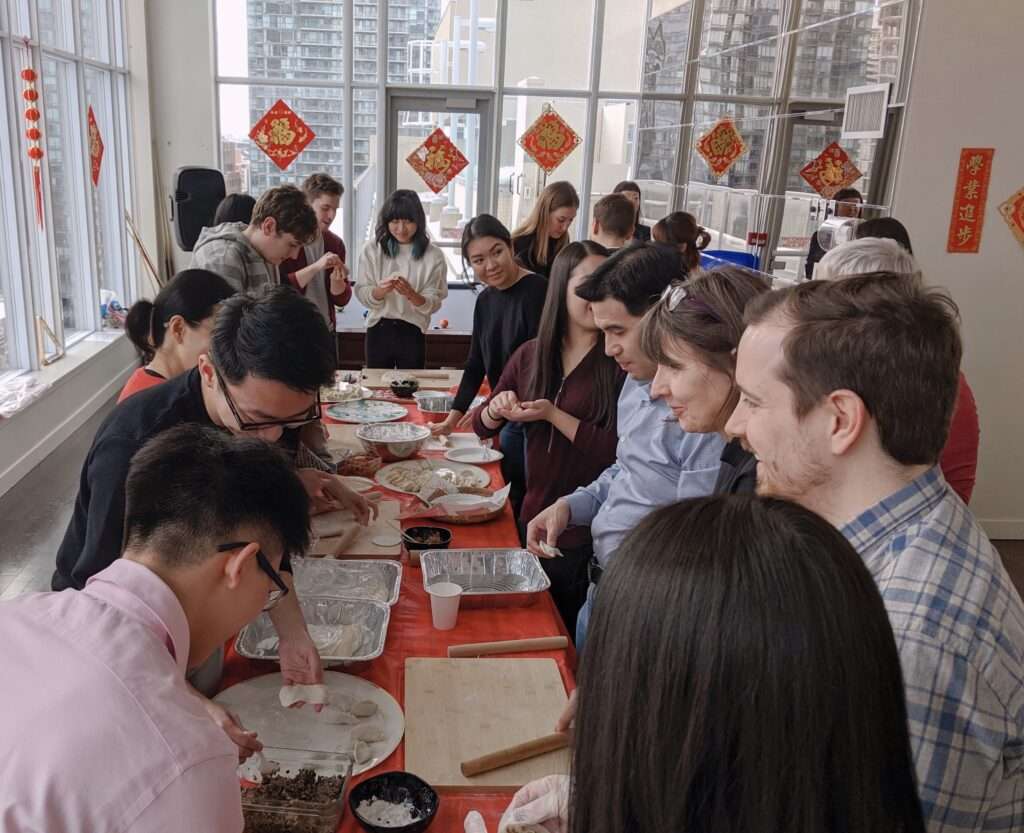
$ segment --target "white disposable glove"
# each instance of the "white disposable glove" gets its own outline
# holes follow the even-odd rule
[[[568,811],[571,780],[568,775],[551,775],[525,785],[515,795],[500,821],[498,833],[568,833]]]

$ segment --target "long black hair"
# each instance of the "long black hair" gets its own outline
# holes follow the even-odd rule
[[[404,220],[415,223],[417,229],[412,242],[412,255],[414,259],[420,259],[430,244],[425,213],[419,197],[414,191],[406,189],[398,189],[389,196],[382,207],[376,228],[376,242],[388,256],[394,257],[398,252],[399,243],[391,234],[388,226],[391,221]]]
[[[590,240],[570,243],[554,259],[549,279],[544,307],[539,325],[534,370],[528,386],[530,400],[547,399],[554,402],[564,379],[561,355],[562,344],[568,329],[567,289],[573,272],[587,256],[609,257],[609,251],[604,247]],[[620,375],[614,360],[604,355],[590,381],[590,403],[594,414],[593,421],[603,426],[607,425],[616,412]],[[596,348],[603,351],[604,341],[603,333],[599,333]]]
[[[492,215],[484,213],[471,218],[464,226],[460,247],[464,270],[469,269],[468,247],[474,241],[481,238],[492,237],[501,241],[509,248],[510,256],[514,258],[512,251],[512,240],[510,232],[502,222]]]
[[[213,314],[215,307],[223,301],[235,294],[234,288],[218,275],[205,269],[187,269],[176,274],[156,296],[153,301],[141,300],[132,305],[127,314],[125,325],[126,333],[136,348],[143,365],[148,364],[164,341],[167,325],[174,316],[181,316],[189,326],[195,327]]]
[[[214,216],[213,225],[216,226],[228,222],[242,222],[249,226],[256,202],[255,198],[248,194],[242,193],[233,193],[225,196],[218,205]]]
[[[601,582],[582,659],[569,820],[571,833],[635,833],[642,830],[694,833],[924,833],[924,822],[916,787],[899,655],[880,593],[859,555],[833,526],[810,511],[782,500],[736,495],[691,499],[653,511],[626,539]]]
[[[902,222],[892,217],[883,217],[866,220],[857,225],[855,232],[855,239],[874,238],[892,239],[901,245],[909,254],[913,255],[913,250],[908,231]]]

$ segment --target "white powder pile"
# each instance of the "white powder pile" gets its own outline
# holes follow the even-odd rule
[[[378,799],[362,801],[356,808],[356,813],[364,820],[372,824],[384,827],[401,827],[412,823],[419,819],[419,814],[410,800],[397,804]]]

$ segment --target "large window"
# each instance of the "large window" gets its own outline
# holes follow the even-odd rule
[[[770,232],[772,246],[798,254],[827,208],[798,172],[831,142],[838,140],[864,175],[856,185],[882,203],[888,185],[873,172],[881,141],[840,141],[846,89],[867,83],[893,82],[897,101],[902,61],[919,0],[418,0],[275,0],[216,0],[222,155],[230,190],[258,191],[277,182],[298,182],[311,171],[325,168],[346,183],[345,216],[336,223],[354,252],[363,241],[379,200],[386,141],[404,143],[412,133],[383,137],[385,87],[450,87],[453,98],[479,87],[496,94],[492,204],[477,206],[513,226],[524,218],[547,181],[567,178],[582,193],[577,235],[587,233],[593,203],[622,179],[637,179],[642,189],[641,217],[649,223],[674,210],[692,210],[722,248],[746,249],[750,232]],[[283,173],[247,140],[248,129],[276,97],[282,98],[313,127],[318,139]],[[518,144],[518,139],[547,104],[554,108],[581,138],[580,146],[553,173],[545,175]],[[696,150],[700,138],[722,118],[731,118],[747,149],[727,172],[716,176]],[[408,113],[404,124],[419,136],[448,123],[441,112]],[[894,108],[891,123],[897,133],[901,114]],[[439,200],[422,188],[425,205]]]
[[[0,103],[0,118],[5,128],[0,139],[0,305],[0,376],[41,366],[95,330],[121,326],[115,307],[129,305],[134,261],[127,243],[124,216],[131,209],[129,123],[122,0],[0,0],[0,79],[4,93]],[[37,122],[26,122],[22,72],[29,65],[35,70]],[[32,126],[40,131],[41,159],[37,168],[29,157]]]

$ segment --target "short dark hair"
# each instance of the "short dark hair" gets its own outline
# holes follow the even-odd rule
[[[234,288],[218,275],[208,270],[195,268],[180,271],[163,287],[152,301],[142,299],[132,305],[128,312],[125,323],[125,331],[136,348],[143,364],[150,362],[164,341],[167,325],[174,316],[181,316],[190,326],[195,327],[215,313],[216,306],[236,293]]]
[[[622,303],[632,316],[641,316],[659,299],[662,292],[672,281],[683,273],[681,253],[673,247],[654,243],[637,243],[620,250],[602,264],[577,287],[576,296],[593,303],[611,298]]]
[[[855,232],[856,239],[875,238],[892,239],[901,245],[910,255],[914,254],[908,231],[902,222],[892,217],[883,217],[866,220],[857,225]]]
[[[917,792],[899,653],[879,590],[857,552],[831,524],[804,508],[776,499],[734,495],[691,499],[652,511],[625,540],[601,581],[580,665],[578,717],[573,743],[572,784],[568,812],[570,833],[628,833],[632,831],[772,831],[776,833],[925,833],[923,814]]]
[[[168,567],[198,563],[218,545],[236,540],[242,527],[252,527],[277,537],[285,556],[304,554],[309,544],[309,498],[291,463],[280,450],[262,440],[230,434],[198,423],[184,423],[161,433],[148,441],[132,458],[126,482],[125,548],[152,550]]]
[[[299,392],[311,392],[332,381],[336,365],[335,343],[324,318],[313,302],[304,297],[291,287],[282,285],[274,287],[255,297],[243,294],[236,295],[224,302],[215,320],[211,341],[211,357],[215,366],[228,382],[239,385],[248,375],[280,382]]]
[[[398,254],[399,242],[390,234],[389,223],[398,220],[405,220],[416,224],[417,230],[412,242],[412,255],[414,259],[420,259],[430,244],[425,213],[420,199],[417,193],[408,189],[398,189],[389,196],[382,207],[378,220],[375,238],[377,243],[385,253],[392,257]]]
[[[299,243],[306,245],[317,235],[318,223],[315,213],[308,203],[303,191],[292,185],[281,185],[267,190],[258,199],[253,210],[251,225],[260,226],[268,217],[275,220],[278,234],[288,233],[293,235]]]
[[[625,180],[616,184],[613,189],[613,193],[632,192],[639,194],[641,194],[641,190],[637,183],[633,181]]]
[[[345,191],[341,183],[329,175],[323,172],[310,174],[302,183],[302,189],[306,196],[307,200],[311,203],[321,195],[327,195],[341,197]]]
[[[229,222],[242,222],[248,225],[251,221],[256,201],[251,195],[243,193],[227,194],[217,206],[213,222],[214,226]]]
[[[598,224],[603,232],[619,237],[627,237],[632,233],[636,220],[636,208],[630,200],[620,194],[610,194],[601,198],[594,206],[594,219]]]
[[[833,197],[833,201],[842,201],[856,199],[863,203],[864,199],[860,191],[851,187],[839,189]]]
[[[877,424],[881,445],[888,455],[902,465],[935,465],[944,447],[957,397],[962,350],[957,306],[944,292],[924,287],[918,275],[877,272],[834,281],[814,281],[764,294],[750,302],[744,315],[748,326],[774,319],[793,326],[783,341],[784,366],[780,377],[793,392],[798,416],[805,416],[831,391],[847,389],[857,394]]]

